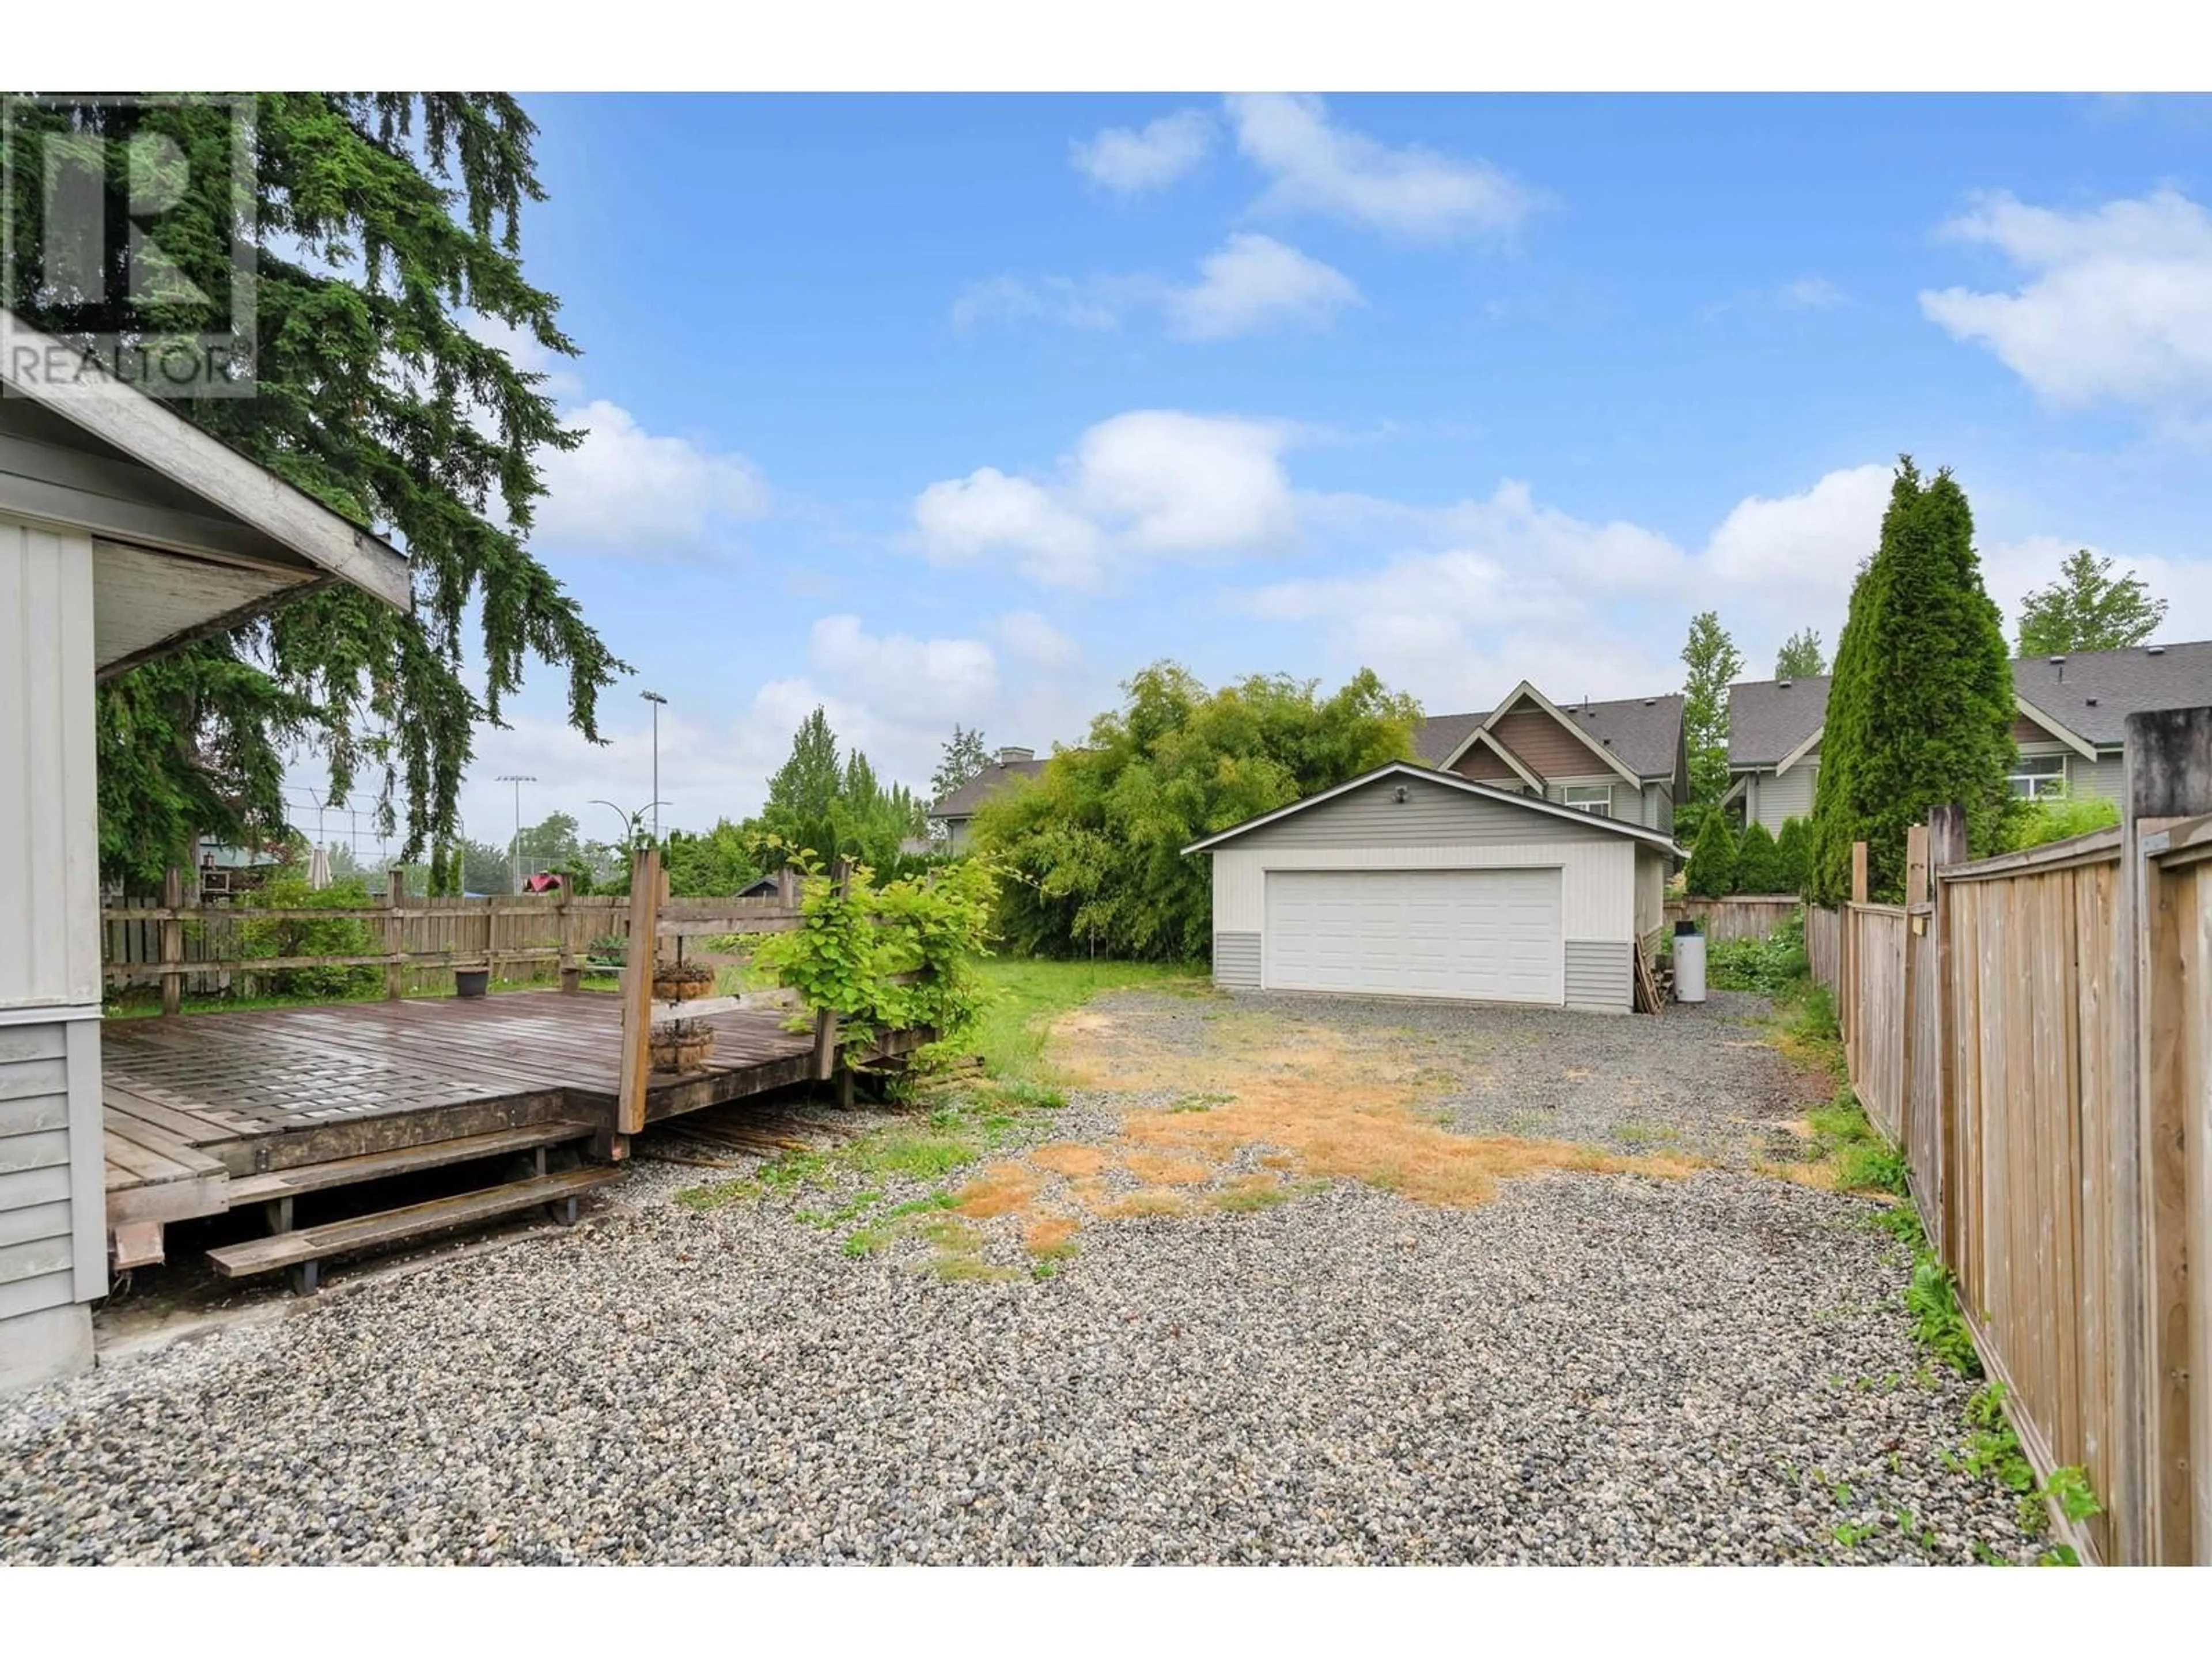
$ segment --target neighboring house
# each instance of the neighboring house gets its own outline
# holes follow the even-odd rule
[[[1047,763],[1036,758],[1031,749],[1009,746],[998,750],[997,757],[962,786],[935,802],[927,815],[932,824],[943,826],[947,850],[960,852],[969,845],[969,824],[981,801],[1019,779],[1041,773]]]
[[[1524,681],[1492,712],[1431,717],[1414,732],[1415,757],[1425,765],[1627,823],[1670,833],[1687,774],[1680,694],[1559,705]]]
[[[345,581],[402,609],[411,601],[408,567],[395,550],[179,417],[0,310],[0,1389],[60,1375],[92,1362],[90,1304],[107,1292],[105,1151],[100,1039],[102,991],[94,696],[96,683],[215,629],[230,628],[294,591]],[[28,368],[77,365],[66,386],[27,379]]]
[[[1182,850],[1211,857],[1214,981],[1227,990],[1297,990],[1555,1006],[1621,1013],[1632,1010],[1635,946],[1662,931],[1664,880],[1680,851],[1664,832],[1547,799],[1519,781],[1504,787],[1399,761],[1198,842]]]
[[[2018,750],[2009,778],[2014,793],[2029,798],[2063,791],[2076,796],[2117,799],[2123,787],[2124,720],[2133,712],[2212,703],[2212,641],[2013,661],[2016,713],[2013,733]],[[1731,788],[1723,803],[1741,801],[1744,818],[1778,831],[1786,818],[1811,815],[1830,680],[1823,678],[1741,683],[1731,687],[1729,705]]]

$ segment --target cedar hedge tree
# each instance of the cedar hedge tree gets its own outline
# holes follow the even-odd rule
[[[1999,611],[1984,591],[1967,496],[1947,469],[1925,483],[1909,457],[1901,458],[1876,549],[1854,586],[1832,679],[1813,815],[1810,888],[1814,902],[1832,905],[1848,896],[1852,843],[1863,840],[1869,847],[1870,897],[1893,902],[1903,897],[1905,831],[1936,806],[1954,802],[1965,806],[1970,850],[1986,853],[1995,846],[2005,817],[2015,702]]]
[[[1725,812],[1714,809],[1706,814],[1692,846],[1685,876],[1686,890],[1692,896],[1711,898],[1724,897],[1736,890],[1737,846]]]
[[[1747,827],[1738,844],[1734,892],[1764,895],[1784,891],[1778,846],[1772,834],[1762,824],[1754,821]]]
[[[1793,816],[1786,819],[1776,841],[1776,891],[1802,895],[1806,892],[1809,872],[1810,826],[1808,819]]]

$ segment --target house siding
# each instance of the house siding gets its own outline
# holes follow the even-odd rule
[[[1628,941],[1571,939],[1565,940],[1565,1001],[1570,1007],[1626,1012],[1632,1006],[1632,945]]]
[[[1799,761],[1789,772],[1778,775],[1769,771],[1753,774],[1747,791],[1747,821],[1758,822],[1777,834],[1789,817],[1810,817],[1820,758],[1815,754]]]
[[[21,1386],[81,1368],[91,1357],[88,1302],[106,1291],[103,1133],[99,1103],[96,1018],[22,1020],[0,1023],[0,1389]]]
[[[0,1007],[96,1006],[100,997],[95,784],[93,553],[89,535],[40,526],[0,514]]]
[[[1490,730],[1540,776],[1547,781],[1589,772],[1597,763],[1591,745],[1543,710],[1526,702],[1498,720]]]
[[[1486,744],[1478,743],[1471,746],[1451,769],[1460,775],[1479,781],[1498,781],[1516,788],[1522,787],[1522,781],[1495,750]]]
[[[1259,989],[1261,984],[1261,935],[1257,932],[1217,933],[1213,938],[1213,981],[1224,989]]]
[[[2075,796],[2120,800],[2124,792],[2124,758],[2120,752],[2100,756],[2094,763],[2076,755],[2069,759],[2069,789]]]
[[[1656,850],[1638,848],[1636,854],[1635,876],[1635,930],[1637,938],[1650,945],[1664,927],[1665,887],[1670,860]]]

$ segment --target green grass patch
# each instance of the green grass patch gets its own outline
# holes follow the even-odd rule
[[[923,1133],[895,1130],[856,1144],[851,1151],[855,1166],[876,1175],[934,1182],[980,1156],[983,1148],[975,1140],[962,1134]]]
[[[842,1246],[842,1253],[848,1258],[862,1258],[879,1253],[889,1247],[892,1240],[892,1233],[886,1228],[878,1226],[857,1230],[847,1237]]]
[[[976,1030],[973,1043],[993,1078],[1048,1085],[1054,1078],[1044,1053],[1047,1029],[1054,1018],[1079,1006],[1101,991],[1132,988],[1154,989],[1193,995],[1211,994],[1210,983],[1202,969],[1193,965],[1090,960],[1067,961],[1001,957],[979,963],[979,973],[994,994]]]

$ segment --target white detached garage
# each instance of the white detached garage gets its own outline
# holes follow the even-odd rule
[[[1395,763],[1203,840],[1184,850],[1212,859],[1214,980],[1224,988],[1310,991],[1552,1006],[1625,1013],[1632,1008],[1634,946],[1661,932],[1666,876],[1680,851],[1664,833],[1409,763]]]

